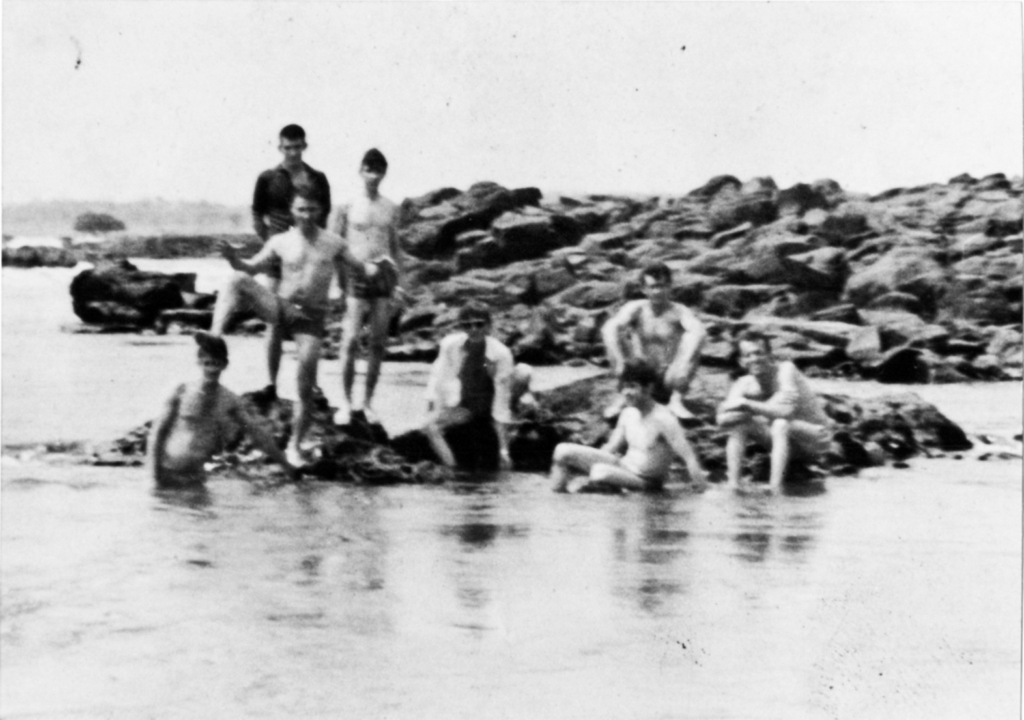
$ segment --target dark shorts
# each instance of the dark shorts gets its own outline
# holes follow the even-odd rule
[[[322,338],[326,331],[327,310],[323,309],[310,308],[278,298],[278,324],[286,337],[292,337],[301,334]]]
[[[398,282],[398,269],[391,260],[384,260],[373,263],[378,270],[373,277],[368,277],[360,273],[350,273],[347,282],[347,289],[353,297],[366,300],[386,299],[392,297]]]

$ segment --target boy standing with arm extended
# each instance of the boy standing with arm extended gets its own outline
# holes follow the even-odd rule
[[[262,250],[249,260],[240,259],[235,248],[225,241],[219,246],[223,255],[237,272],[219,296],[214,311],[212,330],[218,336],[223,335],[234,312],[238,310],[250,310],[284,337],[291,336],[296,341],[298,366],[298,400],[291,439],[287,448],[287,457],[293,465],[302,465],[301,444],[308,426],[317,369],[329,308],[328,297],[332,276],[348,271],[358,278],[365,272],[375,272],[376,268],[362,264],[349,252],[346,241],[335,234],[322,229],[316,224],[322,210],[317,199],[310,193],[299,191],[293,200],[292,211],[296,224],[285,232],[272,236]],[[276,294],[256,282],[252,277],[272,267],[281,267],[282,276]]]

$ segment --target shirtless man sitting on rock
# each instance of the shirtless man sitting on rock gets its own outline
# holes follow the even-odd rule
[[[608,485],[631,490],[659,490],[668,477],[674,455],[682,458],[694,487],[702,489],[706,486],[706,474],[676,417],[664,406],[654,400],[653,394],[662,376],[651,363],[636,360],[627,362],[620,376],[620,391],[626,405],[619,415],[616,427],[607,443],[599,449],[572,443],[561,443],[555,449],[551,474],[555,492],[566,492],[574,471],[583,472],[588,478],[573,490],[578,491],[592,484]]]
[[[365,191],[351,203],[341,207],[335,226],[336,233],[347,240],[353,255],[361,262],[372,264],[379,270],[372,277],[352,276],[345,278],[346,307],[339,350],[339,355],[342,371],[343,397],[335,416],[336,425],[347,425],[351,420],[352,396],[355,374],[355,359],[360,333],[364,325],[369,324],[369,342],[364,397],[362,408],[368,422],[379,422],[372,408],[372,400],[379,377],[391,318],[395,310],[395,301],[404,292],[400,285],[402,263],[397,232],[397,206],[379,193],[379,186],[387,172],[387,159],[375,148],[365,152],[359,172]]]
[[[301,444],[307,430],[313,405],[316,374],[328,313],[328,295],[333,274],[347,272],[353,277],[373,276],[378,268],[358,261],[349,250],[346,240],[333,233],[322,229],[316,224],[322,210],[314,194],[301,190],[296,193],[292,204],[295,226],[270,238],[261,250],[249,260],[240,259],[236,249],[225,241],[220,244],[220,252],[237,272],[219,296],[215,307],[212,328],[213,334],[220,336],[225,333],[233,313],[239,310],[251,310],[262,320],[296,341],[298,366],[298,398],[291,439],[286,450],[288,461],[298,467],[304,463]],[[255,281],[253,276],[280,264],[282,277],[276,294]]]
[[[154,421],[148,444],[147,466],[156,484],[162,487],[178,487],[200,485],[205,481],[204,464],[240,430],[244,430],[266,454],[281,465],[290,479],[294,479],[295,471],[263,425],[247,411],[238,396],[219,384],[219,377],[228,364],[228,351],[223,339],[200,331],[194,338],[199,346],[198,361],[203,375],[198,382],[180,385],[168,399],[159,417]]]
[[[806,377],[790,361],[778,362],[773,355],[768,337],[754,330],[747,330],[738,338],[739,364],[748,374],[735,381],[717,415],[717,424],[729,431],[726,448],[728,481],[733,487],[743,487],[742,463],[748,443],[752,442],[771,449],[769,488],[778,488],[783,481],[792,456],[804,461],[814,462],[829,449],[831,442],[831,421],[824,411],[821,400],[812,390]]]
[[[683,405],[683,399],[698,368],[701,350],[706,336],[704,325],[689,308],[671,300],[671,270],[663,263],[657,262],[644,267],[640,279],[647,298],[628,302],[602,327],[602,336],[615,375],[621,378],[627,359],[642,359],[654,365],[659,375],[653,391],[657,403],[666,403],[672,414],[683,420],[694,419],[693,414]],[[622,399],[604,411],[607,418],[612,419],[623,409]]]

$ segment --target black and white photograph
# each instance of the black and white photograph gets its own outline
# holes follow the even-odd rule
[[[182,0],[5,0],[2,9],[2,274],[0,306],[0,719],[89,719],[802,720],[1020,718],[1022,678],[1024,159],[1024,2],[737,2]]]

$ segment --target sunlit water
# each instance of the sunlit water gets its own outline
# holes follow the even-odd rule
[[[510,474],[447,487],[362,488],[318,482],[268,488],[237,477],[212,479],[205,493],[156,493],[139,470],[43,463],[16,449],[4,454],[3,475],[0,713],[3,717],[180,718],[268,717],[679,718],[1003,718],[1020,714],[1021,464],[1017,461],[915,460],[909,469],[878,469],[854,478],[834,478],[810,493],[744,497],[716,487],[699,496],[677,490],[661,497],[553,495],[540,475]],[[3,444],[110,437],[151,415],[168,386],[191,373],[195,346],[186,338],[62,335],[55,291],[69,272],[4,270]],[[1006,384],[925,389],[933,403],[973,431],[1012,434],[1021,428],[1019,387]],[[380,405],[385,418],[422,399],[422,369],[392,368]],[[245,390],[261,379],[261,341],[233,338],[227,384]]]

